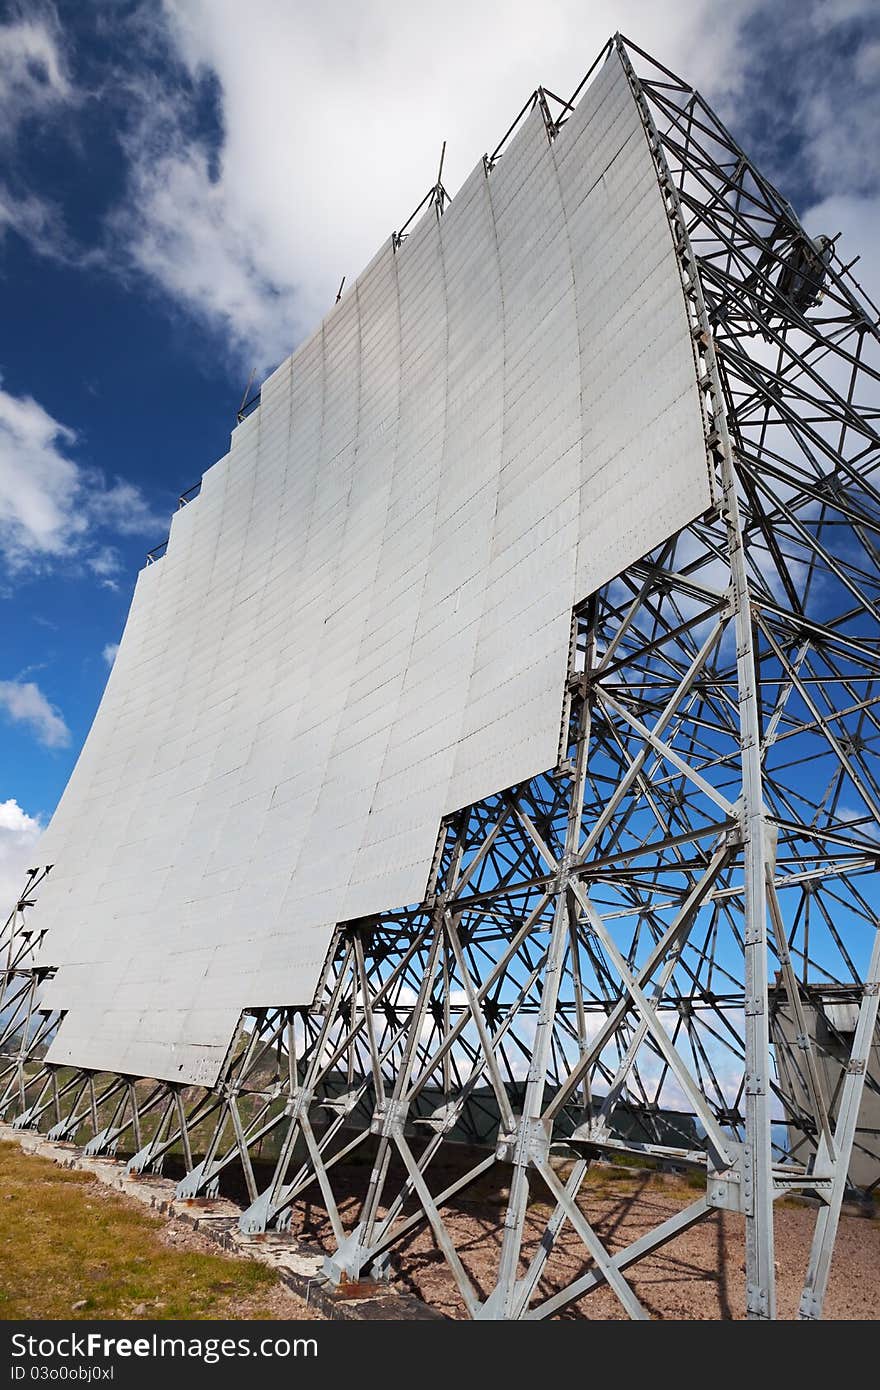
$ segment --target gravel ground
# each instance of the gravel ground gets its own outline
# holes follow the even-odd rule
[[[651,1315],[659,1319],[739,1319],[744,1317],[744,1224],[741,1217],[728,1212],[711,1215],[629,1270],[626,1278]],[[603,1242],[614,1251],[624,1247],[696,1199],[700,1194],[662,1176],[609,1178],[586,1190],[580,1205]],[[880,1314],[880,1220],[847,1214],[842,1217],[824,1315],[826,1319],[876,1319]],[[461,1259],[479,1295],[483,1298],[492,1286],[500,1245],[499,1229],[504,1212],[501,1192],[489,1198],[482,1194],[443,1213]],[[454,1281],[428,1230],[421,1230],[400,1246],[393,1262],[395,1281],[450,1318],[466,1315]],[[779,1317],[795,1318],[815,1222],[813,1207],[789,1201],[776,1209],[776,1247]],[[582,1244],[566,1224],[540,1289],[547,1296],[579,1276],[587,1267]],[[561,1314],[569,1318],[612,1319],[627,1317],[612,1291],[601,1286]],[[291,1230],[305,1242],[322,1245],[331,1235],[322,1206],[314,1204],[294,1215]],[[531,1255],[545,1227],[551,1207],[538,1201],[530,1206],[527,1224]],[[343,1218],[357,1209],[353,1199],[342,1203]]]

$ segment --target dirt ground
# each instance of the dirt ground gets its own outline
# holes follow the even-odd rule
[[[740,1319],[745,1317],[745,1254],[743,1218],[728,1212],[712,1214],[625,1273],[628,1282],[653,1318],[678,1320]],[[678,1179],[597,1169],[595,1179],[585,1187],[580,1206],[607,1248],[619,1251],[701,1195]],[[848,1214],[842,1217],[824,1315],[826,1319],[863,1320],[880,1318],[880,1219]],[[466,1271],[481,1298],[491,1289],[498,1260],[504,1193],[476,1193],[443,1212]],[[465,1317],[465,1308],[444,1259],[437,1250],[429,1230],[415,1233],[399,1247],[392,1264],[395,1281],[450,1318]],[[775,1223],[779,1318],[796,1318],[816,1215],[815,1208],[788,1200],[777,1207]],[[589,1268],[583,1245],[566,1224],[538,1291],[546,1297],[578,1277]],[[628,1317],[613,1292],[601,1285],[559,1315],[566,1318],[621,1319]],[[323,1244],[331,1233],[321,1206],[305,1206],[292,1220],[291,1229],[304,1243]],[[531,1239],[528,1255],[536,1249],[552,1207],[539,1200],[529,1207],[526,1230]],[[354,1201],[341,1208],[355,1212]]]

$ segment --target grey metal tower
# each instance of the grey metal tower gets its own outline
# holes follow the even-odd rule
[[[240,1167],[250,1200],[241,1224],[249,1232],[284,1226],[299,1203],[318,1194],[328,1216],[328,1278],[388,1273],[413,1231],[429,1229],[470,1318],[546,1318],[608,1285],[631,1317],[648,1316],[631,1280],[641,1261],[720,1208],[741,1214],[746,1230],[746,1303],[751,1318],[775,1317],[774,1201],[803,1191],[820,1198],[800,1316],[820,1317],[848,1173],[877,1188],[880,1146],[866,1121],[880,1074],[872,1061],[880,986],[878,721],[879,317],[828,240],[813,240],[697,92],[618,35],[568,102],[539,88],[483,168],[490,184],[521,123],[539,114],[552,149],[596,71],[619,64],[642,128],[672,239],[692,349],[711,484],[706,510],[574,606],[556,765],[445,816],[423,901],[338,923],[311,1003],[245,1009],[216,1084],[202,1087],[44,1060],[41,1046],[59,1018],[39,1006],[45,964],[34,967],[18,911],[6,931],[4,1103],[19,1125],[50,1125],[55,1137],[88,1137],[90,1151],[125,1149],[140,1170],[180,1147],[188,1169],[180,1193],[213,1191],[225,1170]],[[601,1235],[592,1219],[586,1175],[594,1162],[623,1153],[705,1174],[705,1192],[628,1243]],[[494,1173],[507,1189],[492,1289],[479,1288],[453,1219],[458,1199]],[[572,1278],[556,1270],[563,1231],[583,1243],[582,1269]],[[267,1183],[253,1161],[271,1142],[275,1169]],[[429,215],[445,216],[446,191],[431,189]],[[535,1188],[550,1195],[549,1214],[534,1217]],[[39,904],[23,920],[39,925]]]

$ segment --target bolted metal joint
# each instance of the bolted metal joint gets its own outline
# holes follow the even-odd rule
[[[375,1109],[370,1125],[370,1132],[385,1138],[392,1138],[403,1137],[404,1129],[409,1113],[409,1104],[402,1100],[387,1099],[378,1103]]]
[[[521,1167],[545,1165],[549,1160],[551,1136],[549,1122],[538,1118],[519,1117],[514,1131],[499,1138],[496,1147],[496,1157],[501,1161]]]

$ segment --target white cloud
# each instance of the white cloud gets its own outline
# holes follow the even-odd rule
[[[744,25],[771,15],[765,0],[744,0],[722,7],[703,0],[684,6],[637,0],[552,0],[538,8],[529,0],[453,1],[435,12],[397,0],[371,0],[345,11],[282,0],[165,0],[161,7],[138,7],[131,20],[131,49],[170,44],[195,80],[212,79],[222,122],[221,148],[209,150],[192,137],[191,102],[181,86],[159,80],[160,65],[114,73],[126,92],[126,121],[119,131],[129,168],[127,196],[110,221],[116,267],[130,272],[132,265],[170,300],[216,332],[241,369],[273,367],[321,319],[344,272],[350,283],[396,225],[400,226],[434,177],[440,141],[448,139],[445,182],[453,192],[540,80],[564,94],[572,90],[606,38],[617,28],[705,89],[735,122],[744,73],[754,52]],[[108,588],[116,582],[100,531],[160,538],[166,527],[136,487],[119,479],[109,484],[72,461],[73,433],[34,401],[0,392],[0,547],[11,569],[34,567],[76,553]],[[833,33],[871,12],[866,0],[809,1],[794,22],[770,28],[770,51],[801,57],[823,42],[834,59],[816,69],[783,125],[805,137],[805,155],[830,195],[805,220],[813,230],[844,231],[841,254],[865,256],[855,275],[866,280],[877,239],[878,107],[870,100],[880,53],[877,37],[845,50]],[[16,97],[18,112],[51,115],[76,99],[53,12],[46,9],[0,28],[0,96]],[[55,210],[32,194],[14,199],[0,188],[0,228],[13,227],[47,254],[67,255]],[[839,62],[845,62],[851,80],[840,81]]]
[[[6,186],[0,184],[0,239],[6,231],[14,231],[41,254],[56,259],[64,259],[68,253],[59,210],[54,204],[33,194],[15,194]]]
[[[66,746],[70,743],[71,734],[60,711],[51,704],[35,682],[16,679],[0,681],[0,707],[12,722],[24,724],[44,747],[52,749]]]
[[[119,643],[109,643],[104,646],[102,653],[103,658],[109,667],[112,667],[117,655],[119,648]]]
[[[0,138],[13,139],[24,121],[48,115],[73,99],[74,93],[66,72],[64,57],[59,43],[52,11],[46,8],[41,15],[21,16],[0,27]]]
[[[863,64],[849,66],[839,72],[839,80],[821,84],[805,96],[798,114],[814,181],[832,194],[868,194],[878,187],[876,151],[880,145],[880,111],[874,98],[877,75],[857,76],[873,55],[862,51]]]
[[[876,83],[880,76],[880,40],[872,40],[863,45],[856,57],[855,64],[855,71],[858,81],[863,84]]]
[[[111,578],[120,572],[121,566],[121,561],[118,551],[112,546],[107,545],[99,548],[87,561],[88,566],[99,578]]]
[[[54,7],[47,1],[20,6],[18,14],[0,27],[0,145],[3,149],[7,180],[0,183],[0,242],[8,232],[16,232],[36,253],[51,260],[72,261],[81,266],[100,259],[97,254],[72,245],[60,208],[54,200],[26,188],[30,169],[21,157],[22,133],[36,122],[48,125],[62,115],[70,121],[70,112],[82,98],[70,78],[61,29]]]
[[[835,250],[842,261],[848,264],[858,257],[859,261],[854,265],[851,273],[875,304],[880,304],[880,192],[873,196],[833,195],[809,209],[802,221],[811,234],[841,234]]]
[[[855,44],[852,26],[876,13],[875,0],[808,0],[795,8],[757,0],[657,4],[655,0],[547,0],[540,8],[530,0],[454,0],[433,9],[399,0],[366,0],[358,6],[317,6],[297,0],[165,0],[114,18],[106,31],[133,53],[157,58],[168,44],[197,83],[209,78],[223,127],[219,150],[194,139],[191,92],[158,62],[106,65],[101,76],[117,98],[124,93],[124,116],[113,117],[128,165],[127,196],[108,218],[109,248],[77,254],[127,273],[134,267],[165,297],[216,332],[242,372],[274,366],[323,316],[344,273],[350,283],[394,229],[407,217],[434,178],[441,140],[448,140],[445,183],[452,192],[500,136],[531,90],[541,81],[563,95],[571,91],[608,36],[618,29],[702,88],[734,126],[749,118],[742,105],[743,75],[760,52],[783,64],[808,63],[791,110],[779,111],[779,136],[830,195],[870,197],[876,190],[876,149],[880,141],[880,112],[873,98],[880,58],[877,33]],[[68,75],[62,35],[51,7],[0,27],[0,103],[11,134],[27,116],[56,115],[81,97]],[[33,194],[16,198],[0,189],[0,228],[13,227],[43,254],[75,260],[54,208]]]
[[[817,0],[813,0],[810,15],[811,23],[820,34],[826,35],[836,27],[854,20],[870,17],[876,14],[876,0]]]
[[[435,178],[441,141],[448,140],[444,181],[451,193],[500,137],[531,91],[542,81],[564,95],[573,90],[607,38],[619,27],[699,81],[723,86],[736,80],[736,28],[755,5],[748,0],[721,8],[705,0],[686,5],[655,5],[646,0],[600,0],[586,7],[580,0],[491,0],[479,6],[460,0],[432,9],[395,0],[377,0],[340,9],[279,0],[165,0],[161,25],[195,79],[211,73],[218,86],[224,136],[219,156],[190,139],[179,96],[148,85],[132,96],[141,116],[125,139],[132,170],[127,204],[113,217],[113,241],[162,291],[218,332],[244,368],[274,366],[329,308],[343,273],[350,282],[413,209]]]
[[[84,476],[84,484],[89,490],[89,513],[93,522],[123,535],[148,535],[153,533],[157,526],[167,521],[167,517],[159,517],[152,509],[138,486],[117,477],[109,486],[98,472],[90,472]]]
[[[14,798],[0,803],[0,924],[6,919],[27,881],[27,870],[33,866],[32,855],[43,828],[38,818],[31,816],[20,807]]]
[[[875,0],[811,0],[775,7],[766,0],[758,17],[745,37],[751,50],[750,80],[741,99],[728,105],[727,117],[740,132],[761,123],[762,162],[765,173],[791,197],[800,193],[806,185],[824,196],[874,196],[880,187],[876,151],[880,142],[880,109],[876,97],[877,78],[880,73],[880,14]]]
[[[168,519],[152,509],[139,488],[120,478],[108,483],[99,471],[82,467],[68,455],[77,438],[73,430],[56,420],[32,397],[16,397],[0,387],[0,553],[12,573],[40,567],[64,557],[79,556],[95,574],[109,580],[113,575],[113,548],[97,538],[101,531],[124,535],[161,536]]]
[[[85,518],[77,514],[75,505],[79,486],[79,469],[63,452],[75,441],[73,432],[55,420],[31,397],[14,397],[0,387],[0,547],[13,567],[18,566],[28,554],[58,555],[66,552],[87,527]]]
[[[0,24],[0,144],[10,153],[23,126],[36,120],[49,121],[77,100],[77,95],[69,79],[56,16],[50,7],[44,6],[40,14],[33,5],[31,14],[23,12],[5,24]],[[51,200],[27,191],[16,191],[7,183],[0,183],[0,241],[8,230],[16,232],[39,254],[55,259],[66,258],[70,250],[59,209]]]
[[[120,574],[123,568],[121,557],[115,547],[108,545],[100,547],[95,553],[87,558],[86,562],[87,566],[99,581],[101,586],[115,592],[120,588],[116,577]]]

